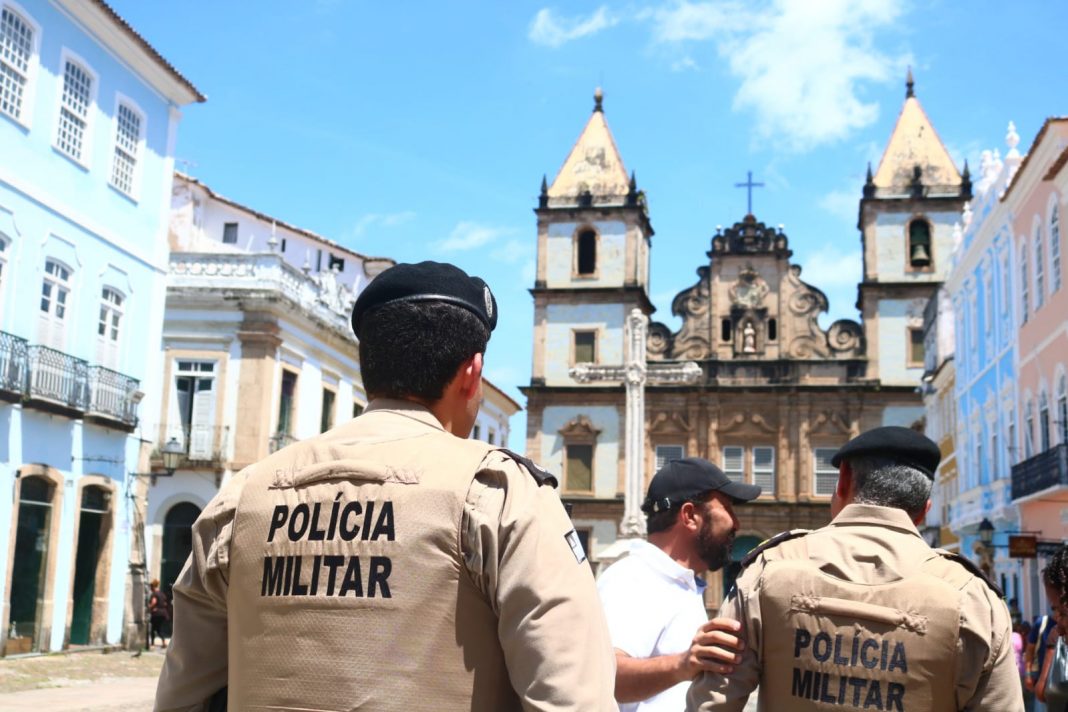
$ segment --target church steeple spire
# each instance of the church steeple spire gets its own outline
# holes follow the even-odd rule
[[[594,93],[594,110],[556,177],[549,185],[547,193],[550,205],[578,204],[623,205],[630,190],[630,179],[607,124],[603,108],[603,91],[598,87]]]
[[[907,70],[906,87],[906,99],[915,97],[914,88],[914,80],[912,70],[910,65]]]

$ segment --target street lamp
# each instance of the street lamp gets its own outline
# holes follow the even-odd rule
[[[171,437],[162,449],[162,457],[164,469],[166,472],[166,476],[173,476],[174,472],[177,468],[183,455],[185,454],[182,446],[175,437]]]
[[[989,547],[993,541],[995,530],[994,525],[986,518],[984,518],[978,527],[978,533],[981,541],[984,545]]]

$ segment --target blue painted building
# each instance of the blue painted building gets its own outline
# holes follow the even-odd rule
[[[996,152],[984,151],[974,197],[962,216],[963,228],[959,233],[946,288],[953,300],[956,364],[955,394],[957,403],[955,445],[958,469],[957,492],[950,508],[950,527],[961,540],[960,552],[972,559],[1005,590],[1007,598],[1022,597],[1019,563],[1008,555],[1008,534],[1021,529],[1018,512],[1012,501],[1011,465],[1019,459],[1014,451],[1017,438],[1017,344],[1013,292],[1014,258],[1011,209],[1000,198],[1022,160],[1015,146],[1019,138],[1010,130],[1009,149],[1003,162]],[[992,546],[983,543],[981,529],[993,527]]]
[[[123,637],[128,603],[142,597],[141,581],[130,578],[133,532],[139,531],[133,484],[149,458],[139,428],[139,412],[158,407],[167,246],[167,226],[179,108],[205,98],[102,0],[0,0],[0,493],[0,530],[10,532],[0,547],[0,613],[4,654],[61,649],[70,645],[116,643]]]

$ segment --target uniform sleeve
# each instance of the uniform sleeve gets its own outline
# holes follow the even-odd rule
[[[742,658],[729,676],[705,671],[692,682],[687,698],[687,712],[706,712],[711,711],[742,712],[750,696],[758,686],[761,668],[761,647],[762,633],[760,616],[759,589],[763,563],[761,559],[748,567],[737,580],[735,587],[724,602],[717,616],[742,621],[745,638],[745,649],[742,653]]]
[[[615,662],[611,643],[589,563],[579,558],[566,537],[573,528],[555,491],[548,486],[540,487],[530,474],[498,452],[490,454],[469,490],[461,527],[461,545],[467,569],[478,589],[486,596],[498,618],[498,634],[512,685],[526,711],[580,712],[617,710],[614,695]]]
[[[228,558],[234,515],[244,475],[238,475],[220,491],[193,525],[191,553],[173,588],[173,633],[158,684],[154,709],[158,712],[201,712],[212,695],[227,685],[227,616]]]
[[[987,586],[977,579],[966,587],[961,619],[961,649],[958,656],[958,703],[962,710],[990,712],[1020,712],[1024,709],[1020,679],[1011,644],[1011,618],[1005,603]]]

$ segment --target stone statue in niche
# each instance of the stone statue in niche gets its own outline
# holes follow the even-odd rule
[[[755,336],[756,333],[752,321],[746,321],[743,330],[743,353],[756,353]]]

